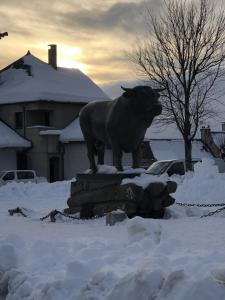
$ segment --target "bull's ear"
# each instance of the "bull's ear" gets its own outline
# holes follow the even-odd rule
[[[132,88],[126,88],[122,86],[121,85],[121,89],[127,92],[128,92],[132,90]]]
[[[167,89],[166,88],[162,88],[160,89],[154,89],[154,91],[158,93],[163,91]]]
[[[134,90],[131,88],[126,88],[122,86],[121,85],[121,89],[125,91],[125,93],[123,93],[123,96],[127,98],[132,97],[134,94]]]

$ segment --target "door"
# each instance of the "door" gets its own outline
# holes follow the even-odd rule
[[[51,157],[49,160],[49,180],[50,182],[54,182],[60,180],[60,161],[59,157]]]
[[[24,170],[28,169],[27,168],[27,157],[26,152],[17,152],[17,169]]]

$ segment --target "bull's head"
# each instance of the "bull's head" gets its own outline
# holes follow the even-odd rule
[[[160,92],[164,90],[165,89],[152,89],[151,87],[147,86],[137,86],[133,88],[126,88],[121,86],[121,87],[124,91],[123,96],[126,98],[130,99],[133,107],[136,113],[143,119],[147,121],[151,121],[154,117],[162,113],[162,106],[158,100],[160,96]]]

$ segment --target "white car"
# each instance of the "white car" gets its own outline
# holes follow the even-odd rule
[[[36,174],[34,170],[7,170],[3,171],[0,171],[0,186],[5,185],[6,183],[14,181],[19,182],[32,182],[37,183],[37,178]]]
[[[185,173],[185,164],[184,160],[179,160],[173,159],[175,160],[160,160],[153,163],[146,171],[147,174],[155,175],[159,175],[166,174],[166,173],[170,176],[175,174],[178,175],[184,175]],[[200,161],[201,160],[194,160],[193,159],[192,164],[194,164]]]
[[[185,173],[185,161],[183,160],[178,160],[174,159],[172,160],[160,160],[153,163],[146,171],[147,174],[156,175],[168,174],[170,176],[175,174],[178,175],[184,175]],[[223,159],[217,158],[213,158],[214,164],[215,165],[217,166],[219,173],[225,173],[225,162]],[[202,162],[201,161],[200,159],[194,159],[196,160],[192,160],[192,165],[193,165],[198,162]]]

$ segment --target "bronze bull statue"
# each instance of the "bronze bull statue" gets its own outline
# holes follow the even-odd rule
[[[104,153],[105,147],[111,148],[113,153],[113,164],[119,171],[123,171],[122,162],[122,152],[132,153],[133,163],[132,168],[138,168],[138,156],[139,150],[147,129],[151,124],[155,116],[161,114],[162,106],[158,100],[160,96],[160,89],[153,89],[148,86],[137,86],[133,88],[123,88],[124,92],[120,97],[112,101],[93,102],[88,104],[82,108],[79,115],[80,125],[86,142],[90,167],[94,174],[97,172],[97,168],[95,160],[95,155],[98,155],[98,164],[104,164]]]

